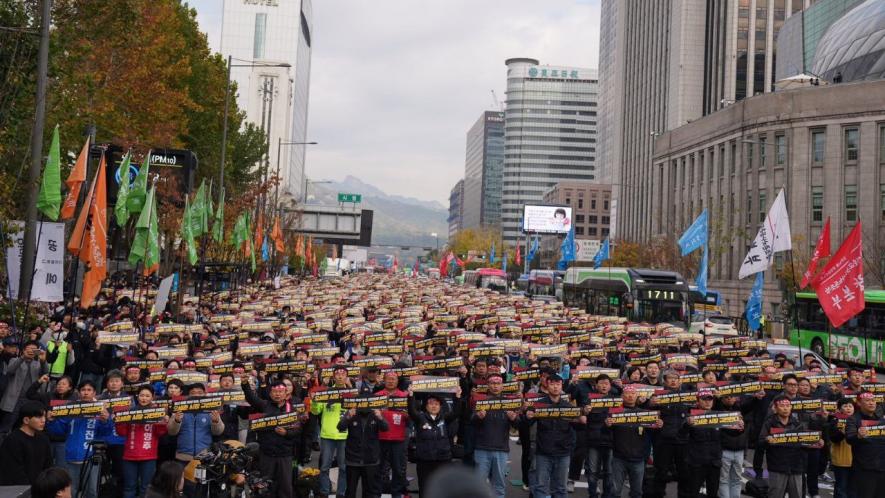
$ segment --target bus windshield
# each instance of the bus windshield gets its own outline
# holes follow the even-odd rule
[[[637,300],[634,318],[636,321],[640,321],[652,323],[685,323],[685,313],[681,302],[677,301],[647,300]]]

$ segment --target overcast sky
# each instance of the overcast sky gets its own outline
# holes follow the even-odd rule
[[[493,110],[492,88],[503,102],[506,76],[504,60],[513,57],[532,57],[544,64],[597,68],[600,0],[313,0],[312,60],[308,139],[320,143],[307,149],[307,176],[317,179],[342,179],[349,173],[390,193],[437,201],[447,206],[450,189],[464,175],[465,133],[484,110]],[[219,48],[223,0],[187,0],[196,9],[202,29],[207,32],[212,48]]]

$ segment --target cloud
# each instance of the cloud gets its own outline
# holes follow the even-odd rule
[[[307,172],[310,177],[341,179],[349,173],[390,193],[448,203],[449,190],[463,176],[466,132],[484,110],[493,110],[492,88],[502,102],[505,98],[506,72],[503,60],[513,57],[534,57],[547,64],[596,68],[598,58],[599,0],[375,0],[313,0],[313,46],[308,137],[321,143],[307,151]],[[217,47],[221,0],[191,0],[213,47]]]

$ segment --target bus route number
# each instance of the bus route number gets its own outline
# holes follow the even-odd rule
[[[678,300],[678,294],[676,291],[658,290],[654,290],[650,289],[644,291],[643,299],[654,300]]]

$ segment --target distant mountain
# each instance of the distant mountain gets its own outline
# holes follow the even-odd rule
[[[387,194],[378,188],[349,175],[342,181],[334,181],[330,183],[311,184],[311,204],[336,205],[338,192],[358,194],[362,195],[361,208],[374,210],[372,244],[378,245],[436,247],[437,239],[429,234],[438,233],[440,247],[446,242],[448,231],[448,210],[436,201],[424,201],[408,197]]]

